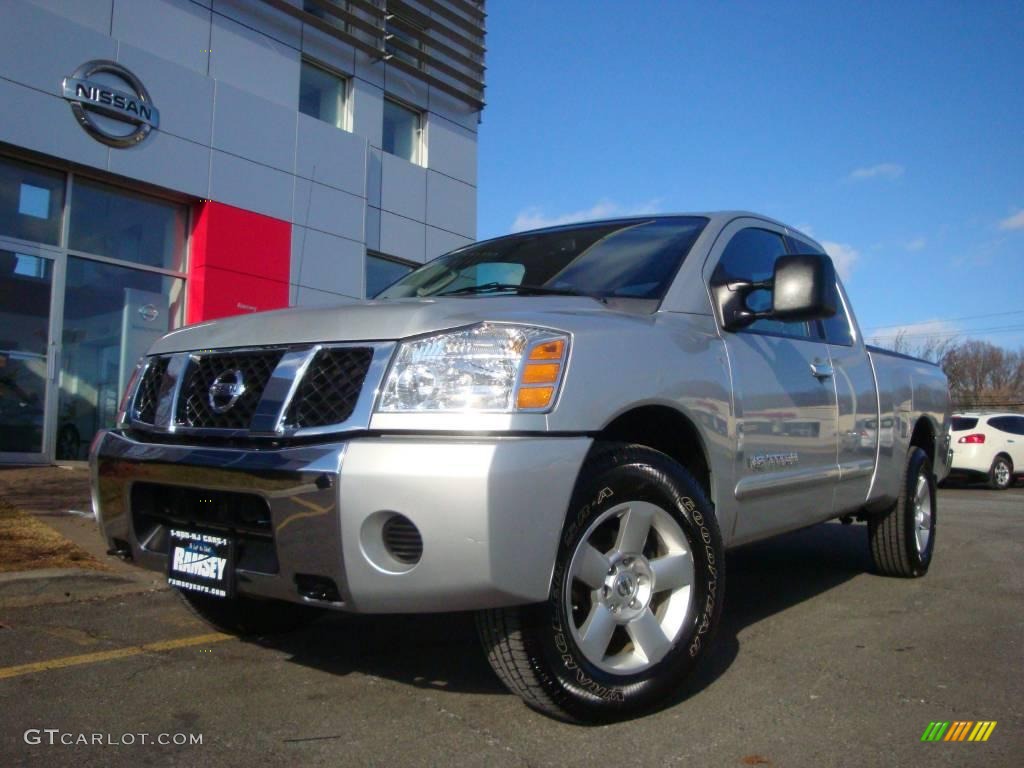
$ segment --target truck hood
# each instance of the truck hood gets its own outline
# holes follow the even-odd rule
[[[364,301],[331,307],[287,309],[234,317],[191,325],[169,333],[153,345],[150,354],[163,354],[201,349],[351,341],[386,341],[455,328],[485,321],[533,324],[571,330],[574,317],[602,315],[636,318],[637,314],[648,315],[653,311],[652,303],[629,300],[606,303],[585,297],[537,296],[473,296],[465,297]]]

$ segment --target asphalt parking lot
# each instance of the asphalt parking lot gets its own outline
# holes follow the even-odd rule
[[[940,490],[937,551],[930,575],[912,582],[871,575],[864,526],[829,523],[729,554],[726,611],[710,661],[666,709],[630,722],[598,727],[568,726],[533,713],[500,686],[478,648],[471,616],[329,617],[300,632],[285,637],[232,639],[210,634],[166,589],[0,609],[0,765],[140,766],[171,763],[209,768],[225,765],[527,766],[626,765],[774,766],[1017,765],[1024,750],[1024,572],[1024,487],[1000,493],[974,488]],[[931,721],[997,721],[987,743],[920,742]],[[201,736],[202,744],[141,744],[141,733],[148,739]],[[97,733],[109,744],[79,743]]]

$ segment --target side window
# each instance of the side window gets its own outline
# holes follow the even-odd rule
[[[995,417],[988,419],[988,425],[1004,433],[1014,433],[1013,427],[1015,426],[1013,417]]]
[[[773,276],[775,260],[787,253],[783,238],[774,232],[755,228],[746,228],[735,234],[724,250],[712,278],[715,282],[731,280],[757,281],[768,280]],[[812,339],[820,339],[816,322],[785,322],[763,318],[752,324],[743,331]],[[748,309],[759,311],[770,309],[772,301],[770,290],[756,290],[747,297]]]
[[[1010,431],[1014,434],[1024,436],[1024,417],[1020,416],[1012,417]]]
[[[824,327],[825,337],[828,343],[835,345],[852,346],[853,342],[852,326],[844,304],[841,300],[836,313],[832,318],[826,318],[821,321]],[[794,238],[786,237],[791,253],[800,254],[822,253],[820,248]]]

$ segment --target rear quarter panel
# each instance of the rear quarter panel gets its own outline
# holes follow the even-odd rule
[[[948,473],[945,439],[951,416],[947,379],[939,367],[924,361],[875,349],[869,349],[868,354],[874,370],[879,396],[880,421],[890,417],[893,421],[893,438],[890,444],[879,441],[876,469],[869,497],[869,502],[888,503],[898,498],[904,463],[915,427],[920,419],[928,420],[934,436],[935,476],[941,481]]]

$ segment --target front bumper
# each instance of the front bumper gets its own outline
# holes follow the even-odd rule
[[[99,525],[112,548],[124,550],[136,563],[151,570],[167,571],[166,538],[158,515],[145,505],[182,489],[260,497],[270,512],[264,530],[233,532],[248,542],[236,567],[237,594],[307,603],[359,612],[431,612],[486,608],[542,601],[547,598],[559,536],[576,478],[592,441],[586,437],[363,437],[330,443],[258,450],[140,442],[113,430],[96,438],[91,454],[93,504]],[[420,530],[423,554],[413,566],[390,558],[381,543],[381,520],[396,512],[406,517]],[[302,587],[312,582],[337,586],[334,596],[311,597]],[[212,522],[194,518],[188,524],[201,530]]]

